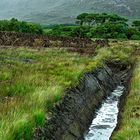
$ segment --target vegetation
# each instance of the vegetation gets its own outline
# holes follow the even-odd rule
[[[0,20],[0,31],[12,31],[16,32],[29,33],[42,34],[43,32],[42,27],[40,25],[33,23],[28,23],[23,21],[19,21],[16,19],[12,18],[11,20]]]
[[[109,41],[110,47],[101,48],[99,45],[96,49],[96,56],[82,56],[77,53],[68,52],[67,49],[41,48],[40,49],[34,48],[27,48],[23,47],[17,48],[1,48],[0,51],[0,118],[0,140],[19,140],[21,139],[30,140],[35,130],[35,128],[43,126],[46,118],[48,118],[50,109],[64,96],[64,92],[66,88],[71,86],[78,82],[79,77],[86,71],[93,69],[102,65],[105,60],[114,60],[129,61],[133,51],[139,44],[137,41],[121,41],[123,40],[117,42]],[[77,16],[77,22],[80,25],[56,25],[53,27],[44,27],[44,32],[42,27],[37,24],[18,21],[17,19],[5,20],[0,20],[0,31],[8,31],[28,33],[43,34],[51,35],[60,36],[82,37],[95,38],[104,38],[108,39],[111,38],[140,40],[140,21],[134,21],[132,25],[127,24],[128,20],[117,15],[103,13],[99,14],[91,13],[84,13]],[[122,126],[119,132],[116,133],[113,138],[115,140],[120,140],[125,138],[133,138],[135,134],[136,140],[139,135],[139,124],[138,119],[140,115],[138,104],[139,99],[138,94],[139,86],[139,75],[135,76],[138,71],[139,73],[139,62],[133,79],[131,92],[127,99],[126,109],[124,113]]]
[[[66,25],[53,25],[55,26],[44,27],[44,31],[46,35],[59,36],[71,36],[73,29],[77,29],[78,26],[70,25],[72,26]]]
[[[119,16],[115,14],[111,14],[101,13],[102,14],[96,13],[83,13],[79,15],[78,15],[76,19],[76,23],[80,25],[78,26],[64,26],[62,25],[56,26],[47,32],[45,33],[49,35],[64,36],[80,37],[97,38],[103,38],[110,39],[108,38],[117,39],[125,39],[136,40],[140,40],[140,23],[139,21],[135,21],[131,24],[133,25],[128,25],[127,21],[128,21],[127,19]]]
[[[111,14],[103,13],[102,14],[96,13],[97,14],[91,13],[83,13],[77,16],[77,23],[79,23],[81,25],[86,25],[84,24],[88,25],[92,25],[101,24],[108,22],[112,22],[114,23],[118,22],[116,23],[120,22],[124,23],[128,21],[128,20],[115,14]]]
[[[139,20],[133,21],[132,25],[128,25],[127,22],[128,20],[115,14],[110,14],[104,13],[98,14],[100,13],[83,13],[79,15],[78,15],[76,19],[76,21],[77,25],[59,25],[41,26],[37,24],[25,22],[23,21],[18,21],[17,19],[5,20],[1,20],[0,23],[0,31],[10,31],[27,33],[40,34],[50,35],[55,36],[64,36],[77,37],[86,38],[84,37],[91,38],[103,38],[110,39],[108,38],[117,39],[123,39],[140,40],[140,22]]]
[[[48,116],[49,111],[64,95],[64,90],[77,82],[79,78],[85,71],[90,70],[102,65],[103,61],[107,59],[123,60],[128,61],[133,49],[132,45],[126,45],[126,43],[121,42],[117,44],[110,42],[111,48],[106,47],[104,48],[97,47],[97,56],[82,56],[77,53],[66,52],[68,51],[65,49],[54,49],[49,48],[43,49],[19,48],[4,48],[0,50],[0,91],[1,95],[0,106],[0,139],[5,140],[25,139],[29,140],[31,137],[36,127],[43,126],[45,120]]]
[[[140,20],[135,20],[137,21],[133,21],[133,26],[136,27],[140,32]]]
[[[129,94],[126,99],[126,103],[124,107],[124,112],[122,112],[122,122],[118,131],[113,135],[112,140],[139,140],[140,138],[140,101],[140,93],[139,95],[140,87],[140,57],[138,56],[137,58],[136,69],[135,69],[131,83],[131,89]]]

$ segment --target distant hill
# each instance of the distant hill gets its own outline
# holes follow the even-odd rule
[[[116,13],[120,15],[125,16],[131,19],[135,19],[140,18],[140,0],[9,0],[0,0],[0,19],[16,17],[15,18],[22,20],[37,22],[42,24],[46,24],[67,23],[74,23],[74,20],[77,15],[83,12],[111,12]]]

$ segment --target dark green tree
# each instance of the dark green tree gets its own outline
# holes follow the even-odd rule
[[[0,31],[10,31],[19,32],[28,33],[43,34],[43,30],[41,26],[38,24],[25,22],[23,21],[18,21],[17,19],[13,18],[10,20],[0,20]]]
[[[86,26],[80,26],[78,27],[73,29],[70,35],[73,37],[78,37],[82,38],[89,37],[87,35],[90,30],[90,27]]]
[[[79,23],[81,25],[88,24],[86,25],[91,25],[102,24],[108,22],[115,22],[113,23],[119,22],[126,23],[128,20],[115,14],[110,14],[104,13],[98,14],[100,13],[83,13],[77,16],[77,23]]]
[[[137,21],[133,21],[132,26],[136,27],[140,32],[140,20],[135,20]]]
[[[79,15],[78,15],[76,19],[78,20],[75,22],[81,25],[83,25],[84,22],[86,22],[86,16],[90,15],[87,13],[83,13]]]

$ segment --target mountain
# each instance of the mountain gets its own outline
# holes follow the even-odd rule
[[[13,17],[17,18],[21,20],[37,22],[42,24],[46,24],[67,23],[74,23],[75,20],[74,20],[77,15],[83,12],[103,12],[116,13],[123,16],[127,17],[131,19],[135,19],[140,18],[140,0],[9,0],[0,0],[0,19],[8,19]]]

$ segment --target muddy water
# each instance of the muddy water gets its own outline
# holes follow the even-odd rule
[[[118,109],[118,105],[120,97],[122,94],[124,90],[124,87],[122,86],[118,86],[111,94],[103,103],[100,109],[96,112],[96,116],[93,120],[88,132],[85,135],[85,140],[109,140],[111,135],[117,124],[117,118],[119,110]]]

